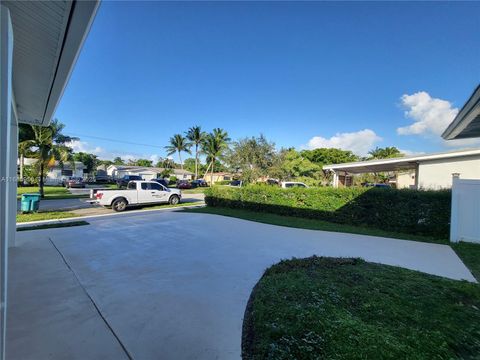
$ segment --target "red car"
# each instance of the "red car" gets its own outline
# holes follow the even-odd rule
[[[70,177],[66,182],[66,187],[71,188],[85,188],[85,184],[82,178],[78,177]]]
[[[192,187],[192,186],[188,180],[181,180],[177,181],[177,188],[180,189],[191,189]]]

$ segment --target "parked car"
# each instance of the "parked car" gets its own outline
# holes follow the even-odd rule
[[[95,199],[91,202],[107,207],[112,207],[112,209],[118,212],[123,211],[130,206],[142,205],[158,203],[168,203],[175,205],[179,203],[181,199],[181,191],[177,189],[171,189],[154,181],[130,181],[127,185],[127,189],[123,190],[119,189],[109,190],[100,190],[95,193]]]
[[[64,185],[65,187],[70,188],[85,188],[85,183],[82,178],[78,177],[69,177],[69,178],[65,180]]]
[[[112,181],[112,180],[111,176],[102,174],[97,174],[95,177],[95,182],[98,183],[111,183]]]
[[[391,185],[386,183],[363,183],[362,186],[365,187],[369,187],[386,188],[391,188]]]
[[[130,181],[140,181],[144,179],[140,176],[136,175],[125,175],[124,177],[116,181],[118,187],[121,188],[125,188]]]
[[[208,187],[208,185],[206,181],[202,179],[196,179],[198,180],[193,180],[191,183],[192,187]]]
[[[242,187],[243,183],[243,181],[241,180],[234,180],[230,182],[228,186],[235,187]]]
[[[178,189],[191,189],[192,187],[192,186],[188,180],[178,180],[176,184]]]
[[[167,188],[168,188],[168,181],[164,179],[156,178],[158,179],[152,179],[149,181],[153,181],[158,183],[162,185]]]
[[[301,182],[281,182],[281,187],[284,188],[292,188],[296,187],[303,188],[307,188],[309,187],[305,184]]]

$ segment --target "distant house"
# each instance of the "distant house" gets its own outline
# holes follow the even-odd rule
[[[132,166],[124,165],[109,165],[106,171],[108,175],[115,179],[121,178],[126,175],[137,175],[141,176],[144,180],[148,180],[160,177],[165,170],[165,168],[153,167]],[[193,173],[185,170],[177,169],[171,169],[171,175],[169,176],[174,176],[178,179],[185,180],[191,180],[194,175]]]
[[[214,172],[213,174],[208,172],[209,173],[205,174],[204,179],[208,184],[212,184],[212,178],[214,183],[222,181],[229,181],[233,180],[233,176],[235,176],[231,173],[225,172]]]
[[[334,173],[332,186],[337,187],[349,186],[353,183],[352,179],[356,174],[386,172],[397,172],[397,179],[391,182],[396,182],[396,188],[431,189],[436,189],[451,188],[452,184],[452,174],[460,174],[463,178],[474,179],[480,179],[480,149],[467,149],[465,150],[409,156],[394,158],[375,160],[362,161],[349,163],[329,165],[323,166],[323,169]]]
[[[57,160],[54,166],[45,168],[45,185],[61,185],[64,179],[66,179],[69,177],[78,177],[82,178],[85,176],[86,166],[82,162],[76,161],[74,166],[69,162],[64,163],[62,167]],[[38,159],[29,158],[24,158],[24,166],[34,166]],[[26,179],[27,184],[29,179]]]

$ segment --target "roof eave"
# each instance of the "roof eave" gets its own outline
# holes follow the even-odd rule
[[[91,1],[75,1],[73,4],[66,30],[64,40],[57,64],[54,78],[51,85],[45,110],[42,120],[42,125],[47,126],[50,122],[53,116],[65,89],[74,67],[86,38],[93,22],[100,3],[99,0]]]
[[[464,105],[455,118],[441,135],[445,140],[451,140],[463,138],[469,138],[476,137],[480,136],[480,133],[470,134],[462,134],[473,121],[479,121],[480,117],[480,86],[479,84],[468,100]]]

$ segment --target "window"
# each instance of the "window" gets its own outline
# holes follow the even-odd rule
[[[147,186],[150,184],[146,183],[141,183],[141,189],[144,190],[148,190],[149,187]]]
[[[136,183],[135,183],[131,182],[133,183],[128,183],[127,188],[127,189],[132,190],[132,189],[135,190],[136,188]]]
[[[61,175],[66,176],[73,176],[73,170],[61,170]]]
[[[162,191],[163,189],[160,184],[156,183],[148,183],[148,186],[149,184],[151,190],[157,190]]]

